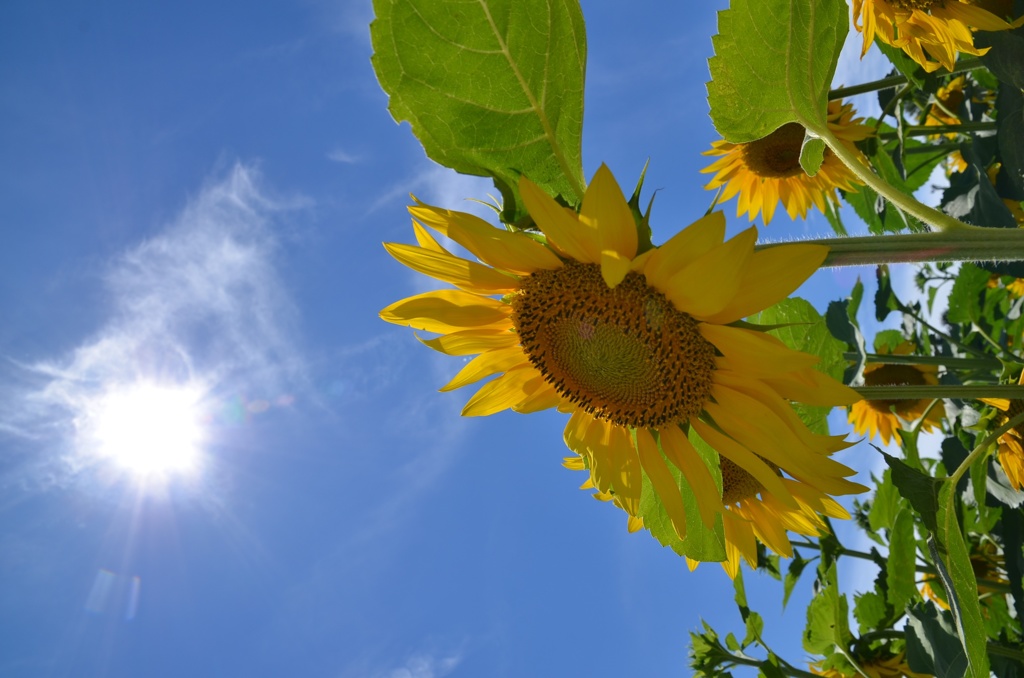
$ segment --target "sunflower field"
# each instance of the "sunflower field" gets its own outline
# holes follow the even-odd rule
[[[647,532],[690,566],[719,562],[732,581],[743,631],[690,630],[689,664],[696,676],[727,676],[737,669],[765,676],[1024,676],[1024,0],[801,0],[733,0],[719,13],[707,86],[710,121],[721,138],[705,152],[708,202],[686,218],[689,224],[658,245],[652,239],[658,212],[641,176],[624,185],[603,163],[589,178],[583,172],[582,145],[587,42],[583,10],[577,0],[374,0],[373,65],[395,121],[408,123],[430,159],[457,172],[491,178],[497,191],[491,220],[411,198],[412,242],[384,244],[398,262],[437,281],[438,289],[402,298],[381,311],[382,320],[428,333],[420,341],[445,355],[471,357],[441,390],[470,389],[463,416],[556,410],[566,416],[563,440],[537,442],[564,450],[563,466],[580,474],[582,488],[623,513],[628,531]],[[806,657],[785,657],[763,639],[764,618],[747,603],[744,568],[772,577],[784,603],[801,580],[813,588],[800,639]],[[874,299],[861,284],[820,310],[792,294],[819,268],[874,265]],[[840,51],[850,35],[888,58],[892,72],[874,83],[833,83]],[[774,218],[805,219],[814,209],[824,215],[835,237],[768,244],[761,237]],[[859,439],[872,441],[881,471],[863,478],[840,459]],[[853,560],[872,566],[873,588],[848,590],[838,572]],[[836,534],[835,521],[847,521],[864,533],[870,549],[848,548]],[[894,266],[913,267],[916,295],[901,299],[890,275]],[[848,99],[869,93],[877,98],[880,116],[860,116]],[[917,198],[937,173],[949,184],[929,205]],[[864,312],[899,328],[863,333],[858,319]],[[739,221],[762,221],[727,238],[725,209]],[[828,415],[844,409],[847,428],[829,431]]]

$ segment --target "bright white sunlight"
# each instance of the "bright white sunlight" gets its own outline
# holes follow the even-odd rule
[[[100,455],[112,460],[122,467],[143,475],[187,471],[194,468],[198,459],[203,435],[198,406],[199,393],[195,388],[181,387],[168,387],[142,383],[119,388],[108,393],[100,403],[96,416],[94,433]]]

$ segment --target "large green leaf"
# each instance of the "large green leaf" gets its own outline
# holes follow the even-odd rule
[[[840,52],[848,31],[848,9],[844,0],[732,0],[729,9],[719,12],[719,33],[712,39],[716,55],[708,61],[712,79],[708,86],[708,97],[714,126],[724,138],[735,143],[752,141],[766,136],[786,123],[796,121],[812,131],[826,129],[827,96]]]
[[[506,221],[518,222],[526,215],[516,188],[520,176],[524,174],[551,194],[576,205],[583,184],[581,146],[586,45],[584,21],[577,0],[466,0],[459,2],[428,0],[373,0],[376,17],[370,28],[374,52],[372,62],[381,86],[390,97],[389,108],[396,121],[408,121],[430,158],[461,173],[492,177],[504,197]]]
[[[948,599],[959,637],[967,656],[971,677],[984,678],[989,675],[989,664],[987,652],[987,639],[978,594],[977,580],[957,517],[955,489],[948,480],[943,484],[939,494],[940,510],[938,516],[938,539],[946,550],[945,567],[939,567],[939,572],[947,591]],[[929,541],[929,546],[934,559],[938,562],[938,549],[933,541]]]

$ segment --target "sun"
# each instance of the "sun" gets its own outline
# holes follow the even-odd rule
[[[98,403],[93,431],[98,454],[139,475],[164,474],[194,470],[198,462],[204,435],[199,405],[201,392],[195,388],[176,386],[172,387],[146,383],[139,383],[112,389]]]

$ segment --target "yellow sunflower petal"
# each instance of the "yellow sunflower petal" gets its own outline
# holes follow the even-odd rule
[[[783,503],[795,509],[797,505],[780,476],[759,457],[737,442],[703,422],[696,420],[692,420],[691,425],[698,435],[714,449],[755,478],[766,491],[779,498]]]
[[[582,202],[579,218],[581,222],[589,226],[599,237],[599,245],[602,252],[610,250],[623,259],[630,260],[635,256],[638,242],[636,223],[619,185],[606,165],[602,164],[593,177]]]
[[[741,274],[753,252],[752,248],[757,238],[757,227],[751,227],[701,256],[670,278],[666,289],[661,289],[677,308],[699,320],[703,320],[720,312],[732,302],[740,288]]]
[[[542,375],[538,375],[524,386],[524,391],[528,394],[525,399],[512,408],[515,412],[526,414],[558,407],[564,400],[554,387],[550,385]]]
[[[569,257],[583,263],[600,263],[600,249],[595,233],[567,211],[533,182],[524,177],[519,182],[520,192],[527,209],[537,226],[546,236],[549,244]]]
[[[539,242],[524,234],[500,230],[474,215],[437,208],[420,203],[408,209],[413,216],[459,243],[481,261],[498,269],[525,275],[542,269],[553,270],[561,267],[562,263],[556,254]]]
[[[742,293],[736,295],[719,311],[705,318],[711,323],[728,324],[762,310],[789,296],[815,271],[819,268],[829,251],[825,246],[806,244],[790,244],[755,252],[746,263],[742,273],[741,287]]]
[[[665,509],[675,532],[679,539],[685,539],[686,533],[685,509],[681,496],[680,489],[650,432],[645,428],[636,429],[637,450],[640,461]]]
[[[614,289],[625,277],[630,270],[631,266],[631,260],[612,250],[604,250],[601,254],[601,271],[603,279],[610,289]]]
[[[462,411],[462,416],[487,416],[505,409],[510,409],[524,398],[524,386],[536,373],[532,366],[527,365],[522,367],[511,370],[487,383],[467,402]]]
[[[481,331],[469,330],[453,333],[430,339],[417,338],[420,342],[441,353],[454,356],[476,354],[495,349],[518,345],[519,341],[518,335],[506,329],[507,330],[485,330]]]
[[[471,291],[477,291],[485,294],[508,293],[519,288],[519,280],[496,269],[450,255],[415,246],[396,243],[384,243],[384,247],[395,259],[412,269],[429,276]]]
[[[702,521],[706,527],[713,528],[716,516],[723,510],[721,495],[715,482],[702,459],[679,427],[672,425],[658,430],[661,446],[666,456],[685,476],[695,496]]]
[[[414,233],[418,244],[423,248],[429,250],[439,253],[447,254],[451,254],[447,249],[440,245],[434,237],[417,221],[413,220]]]
[[[761,379],[783,398],[813,406],[826,406],[851,405],[863,399],[856,391],[835,379],[813,369],[806,369],[786,374],[769,376]]]
[[[719,210],[700,219],[675,235],[662,245],[644,254],[648,256],[641,270],[653,286],[664,289],[673,275],[715,247],[723,243],[726,224],[724,214]]]
[[[793,350],[774,337],[763,332],[708,323],[701,323],[698,328],[702,336],[712,343],[738,371],[742,371],[752,375],[762,376],[775,375],[809,368],[821,361],[819,357]]]
[[[509,318],[512,312],[511,306],[489,298],[458,290],[438,290],[403,299],[388,306],[380,312],[380,317],[387,322],[426,331],[445,334],[467,329],[499,329],[512,327]]]
[[[482,353],[471,360],[444,386],[438,389],[442,392],[447,392],[478,381],[484,378],[500,372],[506,372],[518,366],[529,364],[527,357],[519,345],[505,348],[496,349]]]

